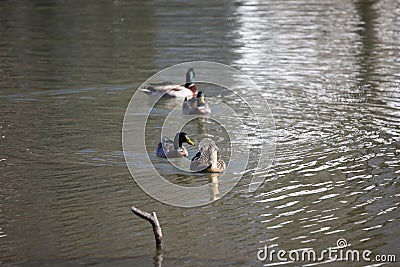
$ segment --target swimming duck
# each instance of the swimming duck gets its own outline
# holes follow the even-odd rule
[[[205,98],[202,91],[199,91],[197,96],[198,97],[194,98],[188,100],[186,97],[183,103],[182,110],[184,115],[207,114],[211,113],[211,110],[208,104],[205,100]]]
[[[150,84],[145,87],[139,89],[149,95],[158,97],[161,96],[169,98],[193,98],[197,96],[198,90],[196,84],[194,83],[195,73],[193,68],[189,68],[186,74],[186,82],[184,86],[174,84],[170,82],[167,82]]]
[[[202,172],[217,173],[222,172],[226,169],[226,165],[224,161],[218,159],[218,153],[219,149],[213,142],[209,142],[208,144],[201,146],[200,151],[192,158],[190,166],[190,170],[196,172]]]
[[[180,133],[177,133],[173,142],[171,139],[164,137],[161,140],[156,150],[156,154],[158,157],[167,158],[172,158],[187,157],[188,153],[185,147],[182,146],[183,142],[185,142],[191,145],[195,145],[193,141],[188,137],[186,133],[182,132],[178,132]]]

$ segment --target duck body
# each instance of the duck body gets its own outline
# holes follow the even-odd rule
[[[186,83],[183,85],[179,85],[168,82],[157,83],[149,84],[147,86],[140,88],[140,90],[150,96],[158,97],[173,98],[193,98],[197,96],[198,88],[194,82],[195,72],[191,67],[186,74]]]
[[[205,115],[211,113],[211,110],[208,104],[205,100],[205,98],[202,92],[200,91],[197,96],[196,98],[189,99],[185,98],[185,99],[182,106],[182,111],[184,115],[194,115],[198,114],[201,115]]]
[[[197,96],[197,86],[194,84],[185,84],[185,86],[173,84],[169,82],[163,82],[165,83],[152,84],[140,89],[140,90],[149,95],[154,97],[175,98],[192,98]]]
[[[156,149],[156,154],[158,157],[165,158],[177,158],[186,157],[188,156],[188,152],[184,146],[183,147],[182,143],[185,142],[191,145],[194,145],[193,141],[192,141],[188,138],[186,133],[180,132],[181,133],[177,133],[173,142],[170,138],[163,137],[159,143]]]
[[[157,148],[156,150],[156,154],[158,157],[165,158],[174,158],[187,157],[188,153],[186,148],[182,146],[181,148],[175,150],[173,147],[174,146],[173,141],[167,138],[163,138],[163,140],[159,143]]]
[[[195,172],[199,172],[218,173],[222,172],[226,169],[226,165],[224,161],[219,159],[218,158],[218,152],[219,150],[217,146],[213,144],[210,144],[200,148],[199,152],[192,158],[190,166],[190,170]]]

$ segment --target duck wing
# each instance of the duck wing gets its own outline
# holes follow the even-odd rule
[[[170,151],[173,151],[174,149],[174,142],[170,139],[166,137],[163,137],[161,140],[162,147],[165,152],[166,153]]]
[[[196,108],[197,104],[195,99],[188,99],[183,102],[183,107],[182,107],[184,116],[185,115],[190,115],[195,114],[197,113],[192,113],[196,111]]]
[[[210,167],[211,165],[210,159],[203,153],[201,153],[200,151],[192,158],[190,166],[190,170],[191,170],[195,172],[199,172],[204,171]]]
[[[172,90],[173,91],[179,91],[187,89],[186,87],[180,85],[174,84],[170,82],[162,82],[164,83],[159,83],[149,84],[140,88],[140,90],[148,94],[155,92],[161,92],[165,93]]]

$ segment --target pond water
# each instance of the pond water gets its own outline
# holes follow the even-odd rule
[[[400,5],[398,1],[267,1],[245,0],[223,1],[115,1],[2,1],[0,24],[0,264],[71,266],[81,264],[150,266],[154,264],[155,247],[150,225],[131,213],[130,206],[134,205],[147,211],[156,211],[166,238],[162,266],[264,266],[257,258],[258,249],[265,246],[288,251],[309,248],[320,250],[336,246],[337,239],[344,238],[352,249],[370,250],[375,254],[399,254],[400,156]],[[256,174],[267,179],[255,193],[247,192],[249,179],[245,177],[230,193],[212,204],[194,208],[183,208],[166,205],[151,198],[131,178],[123,156],[121,134],[125,111],[133,94],[144,81],[163,68],[187,61],[215,61],[234,67],[255,81],[271,108],[276,128],[276,152],[271,169],[256,169]],[[200,180],[172,170],[169,165],[161,165],[171,181],[191,186],[208,180],[200,175]],[[225,134],[212,125],[208,135],[216,138],[222,148]],[[210,99],[230,100],[233,96],[221,94],[214,90],[209,92]],[[154,116],[149,127],[159,128],[163,118]],[[203,126],[194,124],[190,129],[201,131]],[[160,134],[148,137],[156,144]]]

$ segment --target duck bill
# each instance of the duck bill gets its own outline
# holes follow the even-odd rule
[[[188,138],[186,140],[187,143],[193,146],[196,144],[191,140]]]

